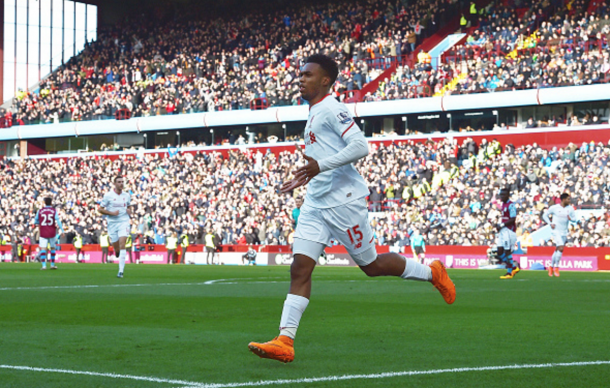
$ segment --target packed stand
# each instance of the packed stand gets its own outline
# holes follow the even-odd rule
[[[166,22],[147,14],[99,32],[99,39],[40,84],[39,93],[19,92],[14,101],[12,122],[22,124],[114,118],[120,113],[125,117],[132,117],[225,110],[247,109],[255,99],[261,99],[271,105],[291,105],[302,104],[298,88],[298,69],[303,58],[315,53],[325,53],[339,62],[341,71],[335,90],[337,94],[362,87],[373,76],[362,59],[409,54],[423,38],[432,34],[451,16],[459,4],[438,0],[431,2],[422,0],[410,1],[365,0],[365,1],[311,6],[269,13],[261,11],[231,18],[192,17],[196,12],[190,3],[186,9],[174,9],[176,17]]]
[[[206,233],[212,230],[223,244],[289,244],[293,239],[294,223],[292,216],[297,198],[304,196],[305,188],[288,195],[279,193],[280,184],[287,180],[295,166],[304,163],[301,154],[285,152],[278,154],[247,151],[230,151],[226,156],[211,152],[182,152],[163,158],[156,155],[124,156],[116,160],[92,157],[47,160],[43,159],[0,160],[0,235],[10,235],[12,241],[37,242],[34,216],[45,195],[53,195],[67,233],[60,241],[69,244],[77,233],[83,237],[84,243],[97,243],[106,223],[97,210],[103,194],[112,189],[111,180],[120,172],[124,177],[133,202],[132,233],[150,243],[162,244],[172,231],[189,236],[190,243],[203,243]],[[486,245],[493,242],[499,188],[509,186],[518,210],[518,234],[524,246],[529,245],[529,235],[542,226],[541,211],[556,202],[563,191],[571,192],[574,205],[584,209],[607,209],[610,205],[610,145],[586,143],[547,150],[534,144],[516,149],[510,145],[502,145],[494,140],[477,144],[470,139],[459,145],[453,140],[426,143],[400,142],[387,146],[371,145],[370,155],[358,163],[357,167],[370,187],[370,209],[375,215],[373,225],[378,243],[400,247],[409,244],[409,234],[420,231],[429,245]],[[578,246],[610,245],[610,221],[604,212],[602,217],[591,217],[572,225],[568,244]]]
[[[448,140],[439,143],[429,142],[423,144],[401,143],[375,149],[367,158],[359,163],[359,167],[371,187],[370,210],[380,212],[375,225],[378,243],[403,246],[409,244],[409,235],[415,230],[421,231],[429,245],[488,245],[493,243],[497,221],[499,200],[497,196],[501,187],[510,187],[512,191],[511,199],[518,206],[517,230],[522,246],[531,245],[531,234],[545,225],[541,217],[544,209],[558,202],[562,192],[571,192],[573,206],[583,209],[607,209],[610,205],[610,168],[607,167],[610,155],[610,145],[587,143],[581,145],[571,144],[564,148],[546,150],[534,144],[516,149],[510,145],[503,146],[496,141],[484,141],[478,145],[470,139],[459,145]],[[610,242],[610,219],[604,211],[602,217],[590,217],[571,225],[568,246],[608,246]]]
[[[457,48],[449,54],[454,74],[464,73],[467,75],[460,79],[453,94],[594,84],[610,81],[609,43],[610,39],[610,10],[604,2],[594,14],[589,15],[586,11],[587,2],[581,1],[568,2],[569,8],[564,7],[559,12],[550,1],[538,2],[520,19],[510,14],[506,8],[493,7],[488,10],[479,27],[468,39],[465,45]]]
[[[506,6],[500,1],[491,2],[487,7],[481,9],[480,20],[464,44],[456,46],[444,54],[444,60],[435,68],[423,62],[411,67],[398,67],[397,72],[380,84],[377,91],[366,96],[365,101],[426,97],[443,92],[443,87],[456,78],[456,86],[447,93],[459,94],[548,87],[582,85],[610,82],[610,7],[604,2],[600,2],[594,13],[590,15],[586,11],[587,2],[582,0],[567,2],[545,0],[528,3],[529,8],[522,8],[518,5]]]

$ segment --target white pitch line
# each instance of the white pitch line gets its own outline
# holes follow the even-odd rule
[[[179,283],[151,283],[117,284],[93,285],[52,286],[20,287],[8,287],[0,288],[0,291],[40,290],[51,289],[77,289],[100,288],[112,288],[135,287],[145,287],[149,286],[153,287],[164,286],[190,286],[213,285],[224,285],[247,284],[267,284],[286,283],[290,281],[289,279],[281,280],[262,280],[250,281],[248,278],[247,281],[242,281],[243,279],[216,279],[203,282]],[[318,282],[331,281],[335,283],[342,282],[363,282],[358,280],[329,280],[319,279]]]
[[[177,283],[152,283],[116,284],[94,285],[83,285],[61,286],[46,286],[24,287],[8,287],[0,288],[0,291],[25,290],[63,289],[109,288],[130,287],[163,286],[195,286],[204,285],[227,284],[234,284],[238,283],[243,284],[248,284],[248,281],[244,282],[240,280],[250,280],[255,278],[240,278],[238,279],[216,279],[203,282]],[[267,278],[270,279],[279,279],[277,278]],[[285,281],[289,281],[287,278]]]
[[[201,386],[201,383],[192,382],[188,381],[171,379],[166,379],[154,377],[141,376],[127,375],[111,373],[105,373],[86,371],[82,371],[59,369],[40,368],[36,367],[22,366],[0,365],[0,369],[16,370],[40,372],[69,374],[74,375],[82,375],[120,379],[125,379],[171,384],[178,385],[184,385],[187,387],[197,387]]]
[[[182,385],[182,388],[227,388],[250,387],[309,383],[363,379],[375,379],[421,375],[431,375],[447,373],[477,372],[484,371],[493,371],[513,369],[528,369],[562,367],[598,365],[610,365],[610,361],[590,361],[586,362],[557,363],[535,364],[509,365],[501,366],[471,367],[413,371],[391,372],[372,374],[346,375],[311,378],[276,380],[265,380],[254,382],[232,383],[201,383],[181,380],[160,378],[145,376],[125,375],[121,374],[71,370],[8,365],[0,365],[0,369],[40,372],[90,376],[143,381],[176,385]]]
[[[609,365],[610,361],[591,361],[589,362],[555,363],[537,364],[508,365],[502,366],[471,367],[444,369],[413,371],[392,372],[373,374],[343,375],[339,376],[327,376],[325,377],[277,380],[266,380],[254,382],[232,383],[212,383],[186,386],[181,388],[227,388],[250,387],[277,385],[286,385],[350,380],[361,379],[378,379],[407,376],[426,375],[431,375],[447,373],[456,373],[505,370],[512,369],[528,369],[597,365]]]
[[[103,288],[109,288],[132,287],[161,286],[181,286],[204,285],[210,285],[215,283],[203,282],[198,282],[196,283],[158,283],[136,284],[117,284],[95,285],[84,285],[62,286],[49,286],[27,287],[8,287],[0,288],[0,291],[25,290],[33,290],[56,289],[70,289]],[[216,283],[219,284],[226,284],[224,283]]]

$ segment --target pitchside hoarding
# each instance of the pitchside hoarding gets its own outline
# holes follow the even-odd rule
[[[213,263],[223,265],[243,265],[248,264],[242,258],[245,252],[221,252],[214,254]],[[187,252],[186,257],[186,264],[207,265],[207,252]],[[258,252],[255,262],[257,266],[263,265],[266,266],[268,262],[268,258],[269,254],[265,252]]]
[[[429,264],[434,260],[441,260],[448,268],[465,269],[476,269],[488,264],[486,253],[487,247],[437,246],[428,246],[424,263]],[[587,271],[610,270],[610,250],[606,248],[567,248],[560,262],[560,269],[570,271]],[[293,259],[288,247],[270,246],[256,247],[257,251],[256,265],[290,265]],[[530,247],[527,254],[513,255],[523,269],[530,269],[533,263],[541,263],[544,267],[549,267],[554,247]],[[318,264],[322,266],[335,266],[339,267],[356,266],[356,264],[342,247],[329,247],[325,256],[321,256],[318,260]],[[214,254],[214,264],[231,265],[244,265],[242,258],[248,246],[224,246],[222,251]],[[132,252],[133,260],[145,264],[162,264],[167,263],[167,253],[163,246],[154,246],[154,250]],[[186,254],[186,264],[207,264],[207,252],[203,252],[203,246],[191,246]],[[81,258],[84,263],[101,263],[102,252],[98,250],[93,246],[88,246],[81,253]],[[57,251],[55,260],[59,263],[73,263],[77,260],[75,250],[66,249]],[[6,262],[11,261],[11,246],[0,246],[0,261]],[[33,256],[36,252],[36,248],[27,247],[28,261],[34,260]],[[408,259],[414,258],[408,247],[403,255]],[[387,247],[377,246],[379,253],[387,252]],[[108,259],[117,263],[117,259],[111,251]],[[70,246],[64,245],[64,249]]]
[[[435,260],[439,260],[444,263],[447,268],[464,269],[477,269],[488,264],[488,260],[486,255],[465,255],[459,254],[451,255],[436,254],[432,255],[428,255],[423,262],[428,265]],[[598,258],[594,256],[565,256],[564,254],[559,266],[560,270],[581,271],[598,271],[598,266],[597,264]],[[514,255],[514,257],[520,265],[522,269],[530,269],[533,263],[541,263],[545,268],[551,265],[551,257],[545,256]]]
[[[462,269],[477,269],[489,264],[487,256],[482,254],[457,254],[453,255],[445,254],[428,254],[424,260],[424,264],[428,265],[435,260],[440,260],[447,268]],[[583,271],[597,271],[598,267],[597,262],[598,258],[594,256],[564,256],[560,262],[560,270]],[[356,266],[356,264],[347,253],[334,253],[319,257],[318,264],[324,266],[335,266],[339,267]],[[520,263],[522,269],[529,269],[534,262],[543,264],[547,268],[551,262],[551,257],[537,256],[515,255],[515,259]],[[269,265],[289,265],[293,263],[292,254],[284,253],[277,254],[269,253]],[[404,255],[406,259],[412,259],[412,255]]]
[[[318,259],[318,265],[325,266],[334,266],[341,267],[358,266],[347,253],[329,253],[324,256],[320,256]],[[269,253],[269,258],[268,265],[291,265],[293,261],[292,253]]]

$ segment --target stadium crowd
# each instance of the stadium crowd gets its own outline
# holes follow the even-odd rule
[[[198,13],[175,11],[183,16],[166,20],[157,20],[146,14],[100,31],[98,39],[41,83],[38,93],[19,91],[9,114],[11,123],[25,124],[115,118],[118,112],[125,117],[148,116],[251,108],[254,100],[263,105],[294,105],[302,103],[298,90],[298,70],[301,59],[319,51],[331,55],[340,65],[340,73],[334,91],[337,96],[346,91],[357,90],[380,75],[393,58],[416,53],[416,47],[424,38],[433,34],[464,7],[465,2],[368,0],[299,8],[267,14],[263,12],[223,19],[191,16]],[[602,1],[592,14],[587,14],[587,1],[537,0],[527,4],[506,6],[504,1],[496,0],[478,11],[474,29],[465,43],[447,52],[444,61],[434,68],[425,62],[399,66],[394,74],[380,82],[378,90],[363,96],[364,102],[429,96],[442,91],[455,78],[456,84],[446,92],[456,94],[543,87],[590,84],[610,81],[610,8]]]
[[[392,76],[380,84],[377,91],[366,96],[365,101],[373,101],[431,96],[442,91],[453,79],[457,81],[454,86],[444,91],[451,94],[460,94],[562,86],[583,85],[610,82],[610,7],[601,1],[593,14],[587,14],[587,2],[580,0],[563,4],[559,1],[533,1],[528,9],[504,6],[501,2],[492,2],[480,12],[480,22],[468,36],[465,44],[455,46],[444,54],[444,59],[435,70],[429,64],[419,63],[413,66],[400,66]]]
[[[297,198],[303,196],[304,188],[289,194],[279,194],[279,185],[289,177],[289,171],[303,162],[301,154],[285,152],[278,154],[234,150],[225,155],[215,152],[179,152],[172,156],[161,157],[157,154],[122,156],[115,160],[99,157],[51,159],[0,160],[0,236],[11,236],[6,241],[37,241],[33,218],[45,195],[52,195],[59,210],[67,234],[60,241],[70,243],[76,234],[82,236],[85,244],[98,242],[105,223],[97,209],[103,194],[112,188],[111,181],[118,174],[124,175],[133,203],[132,229],[133,236],[143,236],[144,242],[163,244],[166,236],[175,231],[180,235],[188,235],[191,243],[203,243],[206,233],[214,232],[223,244],[289,244],[295,226],[292,214]],[[423,234],[428,245],[485,245],[493,242],[495,221],[499,215],[497,192],[500,187],[510,187],[518,210],[518,234],[524,246],[531,245],[530,234],[542,226],[541,212],[556,202],[563,191],[571,192],[574,205],[582,209],[601,209],[610,207],[610,145],[587,143],[560,148],[544,149],[535,144],[517,148],[494,141],[477,144],[470,139],[459,145],[453,140],[419,143],[403,141],[385,146],[371,145],[370,155],[358,163],[357,167],[370,187],[370,209],[375,215],[373,225],[378,243],[400,247],[409,244],[409,235],[416,230]],[[577,246],[606,246],[610,244],[610,218],[592,215],[571,226],[569,244]]]
[[[367,0],[304,7],[272,13],[262,12],[224,19],[190,18],[196,12],[175,12],[179,17],[163,22],[145,15],[100,31],[98,39],[41,83],[39,93],[19,92],[14,100],[14,122],[26,124],[89,119],[114,118],[117,111],[128,110],[130,116],[146,116],[249,108],[253,99],[264,98],[272,105],[292,105],[301,104],[297,81],[300,59],[321,51],[335,58],[340,64],[341,73],[335,88],[336,93],[361,88],[371,78],[367,66],[361,59],[409,54],[423,38],[436,32],[439,25],[454,17],[459,2],[415,0],[410,1]]]

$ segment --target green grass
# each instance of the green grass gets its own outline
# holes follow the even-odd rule
[[[455,304],[448,307],[431,284],[391,278],[368,279],[356,268],[316,268],[311,302],[303,317],[297,337],[295,362],[287,365],[257,358],[246,349],[249,341],[265,341],[277,335],[280,314],[288,287],[288,267],[230,267],[127,265],[125,279],[116,279],[117,266],[63,264],[58,271],[39,271],[39,264],[0,264],[0,364],[153,377],[207,383],[232,383],[264,380],[488,366],[610,360],[608,329],[610,325],[610,273],[562,273],[561,278],[549,278],[545,272],[522,271],[514,280],[499,280],[500,271],[449,270],[459,292]],[[599,365],[452,373],[283,385],[289,387],[608,387],[610,365]],[[176,384],[0,368],[0,387],[64,388],[69,387],[181,387]],[[230,284],[200,284],[213,279],[232,279]],[[99,285],[95,288],[66,288],[64,286]],[[143,286],[110,287],[120,285],[139,284]]]

